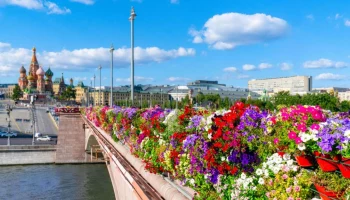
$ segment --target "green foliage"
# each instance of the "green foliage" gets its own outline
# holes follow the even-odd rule
[[[320,106],[324,109],[329,110],[334,112],[339,111],[349,111],[350,107],[349,103],[345,102],[340,103],[338,98],[335,96],[329,93],[309,93],[302,96],[298,95],[292,95],[288,92],[284,91],[282,91],[273,96],[272,100],[274,103],[274,105],[278,107],[280,105],[288,106],[301,104],[302,105],[316,105]]]
[[[68,86],[65,91],[63,91],[60,97],[62,99],[68,100],[75,99],[76,97],[76,90],[74,89],[70,86]]]
[[[19,86],[17,85],[16,84],[13,90],[13,95],[11,97],[12,100],[19,100],[19,97],[20,99],[23,95],[23,94]]]

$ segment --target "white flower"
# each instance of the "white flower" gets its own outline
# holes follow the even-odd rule
[[[350,130],[346,130],[344,134],[344,136],[350,138]]]
[[[264,170],[264,176],[267,178],[269,175],[269,171],[268,170]]]
[[[259,176],[263,174],[263,171],[261,169],[257,169],[256,172],[257,175]]]
[[[259,179],[258,183],[262,185],[263,183],[264,185],[264,179],[263,178],[259,178]]]
[[[255,191],[256,190],[256,186],[252,187],[251,189]]]
[[[208,139],[211,140],[212,136],[211,132],[209,135],[208,133]]]
[[[222,156],[221,159],[221,161],[225,161],[225,157]]]
[[[288,166],[292,166],[293,164],[293,160],[288,160],[287,163]]]
[[[306,149],[306,147],[304,143],[300,143],[299,145],[298,143],[298,149],[302,151]]]
[[[290,160],[291,156],[291,155],[287,153],[283,155],[283,159],[286,160]]]
[[[300,135],[301,140],[304,142],[306,142],[310,140],[312,138],[308,135],[310,134],[306,134],[304,133]]]
[[[204,177],[206,180],[208,178],[208,174],[205,174]]]
[[[190,182],[193,186],[195,184],[195,180],[193,179],[191,179]]]
[[[292,169],[295,173],[298,169],[298,167],[296,166],[292,166]]]
[[[241,179],[244,179],[242,180],[246,179],[246,177],[245,173],[242,173],[241,175]]]

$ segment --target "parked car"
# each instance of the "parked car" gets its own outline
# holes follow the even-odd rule
[[[37,141],[51,141],[51,137],[47,136],[42,136],[44,137],[39,137],[38,136]]]
[[[40,133],[35,133],[35,137],[37,138],[42,136],[42,134]]]

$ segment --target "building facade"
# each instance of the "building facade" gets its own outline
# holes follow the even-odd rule
[[[269,94],[273,93],[277,93],[281,91],[288,91],[292,94],[305,94],[312,91],[312,77],[310,76],[293,76],[289,77],[272,78],[262,79],[255,79],[248,81],[248,89],[251,91],[258,92],[256,93],[262,94],[264,90],[267,90]]]

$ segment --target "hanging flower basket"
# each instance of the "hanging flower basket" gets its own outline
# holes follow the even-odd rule
[[[338,163],[340,160],[341,159],[337,156],[331,157],[330,155],[326,154],[322,154],[319,152],[314,152],[315,157],[316,155],[316,160],[320,167],[322,171],[327,172],[332,172],[337,170],[338,168]]]
[[[346,158],[342,157],[342,161],[338,164],[339,169],[341,172],[343,177],[346,178],[350,178],[350,158]]]
[[[299,156],[295,156],[295,158],[299,166],[304,167],[310,167],[314,166],[314,161],[315,161],[313,157],[314,156],[306,155],[297,155]]]
[[[343,195],[343,192],[337,192],[339,193],[332,191],[327,191],[326,188],[315,183],[315,185],[314,183],[316,189],[319,193],[320,196],[322,200],[330,200],[337,199]]]

